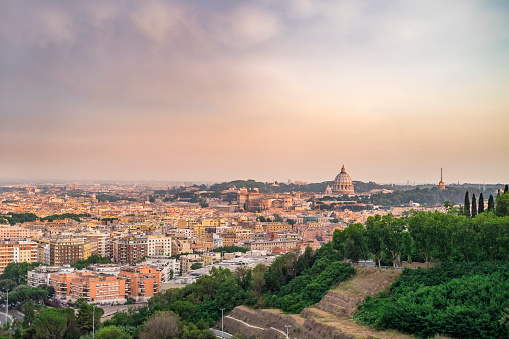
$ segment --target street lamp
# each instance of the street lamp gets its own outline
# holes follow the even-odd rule
[[[6,306],[6,318],[5,322],[8,323],[8,295],[9,291],[7,288]]]
[[[95,338],[95,305],[93,305],[93,338]]]
[[[220,309],[222,313],[222,333],[221,338],[224,338],[224,312],[225,308],[222,308]]]
[[[289,328],[292,326],[290,325],[285,325],[286,329],[286,338],[289,339],[289,333],[288,335]]]

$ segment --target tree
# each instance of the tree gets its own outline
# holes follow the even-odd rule
[[[164,312],[157,312],[148,319],[143,325],[139,333],[139,339],[150,339],[155,338],[164,339],[169,338],[178,337],[180,333],[180,329],[178,321],[178,316],[171,312],[168,311]]]
[[[23,323],[23,327],[26,328],[30,327],[33,323],[35,319],[35,306],[33,300],[29,300],[24,304],[24,308],[23,312],[24,314]]]
[[[84,335],[92,332],[93,324],[96,329],[99,327],[101,318],[104,313],[103,309],[99,307],[95,307],[95,311],[94,310],[94,306],[90,305],[85,301],[81,301],[79,305],[78,313],[76,319],[76,323],[78,327],[81,334]],[[95,312],[95,319],[93,323],[92,317]]]
[[[500,217],[509,216],[509,193],[505,193],[498,196],[496,202],[496,215]]]
[[[507,193],[509,190],[509,185],[506,184],[504,188],[504,193]]]
[[[484,211],[484,202],[483,193],[481,192],[479,196],[478,210],[478,214],[483,213]]]
[[[464,215],[468,217],[470,217],[470,206],[469,195],[468,190],[465,194],[464,207]]]
[[[345,233],[345,253],[346,257],[352,260],[352,262],[357,263],[361,259],[367,259],[367,250],[365,238],[366,236],[366,230],[361,223],[357,223],[348,226],[344,231]]]
[[[202,263],[200,263],[196,262],[198,263],[193,263],[190,268],[192,270],[203,268],[201,267],[203,266]]]
[[[96,332],[95,337],[95,338],[100,339],[130,339],[131,337],[130,335],[124,332],[119,328],[116,326],[111,325],[113,326],[107,326],[100,329]]]
[[[381,220],[381,216],[377,214],[375,217],[369,216],[366,222],[366,241],[368,249],[373,254],[374,258],[378,263],[378,267],[382,266],[381,265],[381,261],[384,249],[382,240],[383,228],[383,224]]]
[[[493,195],[490,195],[488,201],[488,211],[493,211],[494,209],[494,200]]]
[[[389,255],[390,259],[393,263],[393,266],[396,267],[400,259],[400,255],[403,243],[402,235],[405,228],[405,218],[394,218],[393,214],[389,214],[382,217],[383,225],[383,232],[382,237],[385,248]]]
[[[0,280],[0,291],[4,292],[11,291],[17,286],[19,286],[13,280],[9,279],[2,279],[4,280]]]
[[[471,209],[472,209],[471,213],[471,217],[474,218],[477,214],[477,204],[475,194],[473,194],[472,199],[472,205]]]
[[[58,309],[54,308],[46,308],[35,320],[33,326],[34,333],[33,338],[42,339],[50,338],[59,339],[63,338],[65,332],[67,328],[67,317],[63,310]]]

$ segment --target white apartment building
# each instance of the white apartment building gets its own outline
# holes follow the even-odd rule
[[[147,237],[147,256],[172,256],[172,238],[168,236],[162,235],[151,235]]]

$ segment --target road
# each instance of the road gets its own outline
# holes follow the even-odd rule
[[[222,338],[230,338],[234,337],[230,334],[226,332],[224,332],[224,337],[223,335],[222,337],[223,333],[221,330],[212,329],[211,327],[211,329],[217,337]]]
[[[8,320],[11,324],[12,323],[14,319],[22,319],[24,318],[24,314],[18,310],[13,308],[9,308]],[[4,326],[6,319],[6,309],[7,308],[4,307],[0,308],[0,326]]]

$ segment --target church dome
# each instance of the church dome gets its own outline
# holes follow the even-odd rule
[[[354,186],[351,178],[346,172],[344,165],[343,166],[341,170],[341,171],[336,177],[334,181],[333,188],[333,193],[336,194],[354,194]]]

